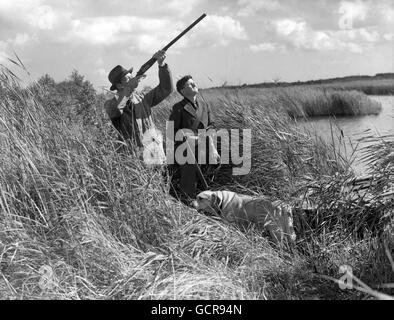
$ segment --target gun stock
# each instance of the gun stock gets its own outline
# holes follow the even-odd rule
[[[183,31],[169,43],[161,50],[166,51],[183,36],[206,16],[205,12],[196,20]],[[137,76],[143,75],[156,61],[158,59],[151,57],[147,62],[143,64],[139,70],[136,75]]]

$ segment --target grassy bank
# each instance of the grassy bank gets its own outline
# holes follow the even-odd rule
[[[342,82],[338,82],[331,84],[325,84],[324,87],[326,87],[341,90],[355,90],[360,91],[368,95],[394,95],[394,78],[390,79],[386,79],[366,80],[358,80]]]
[[[248,175],[233,179],[222,171],[210,187],[250,193],[265,193],[296,203],[301,199],[313,201],[319,207],[312,217],[302,210],[295,218],[298,237],[298,249],[292,253],[276,250],[257,230],[251,229],[246,233],[217,219],[201,215],[170,197],[168,182],[159,171],[147,169],[131,154],[117,152],[116,133],[103,114],[93,114],[92,123],[71,121],[41,103],[45,88],[33,93],[22,89],[5,70],[0,77],[0,158],[0,263],[1,267],[0,298],[47,299],[332,299],[372,298],[372,294],[353,290],[340,290],[337,284],[322,276],[340,277],[339,266],[346,264],[352,266],[354,274],[375,289],[390,294],[390,290],[375,285],[393,282],[393,271],[385,251],[384,243],[390,243],[390,216],[393,205],[372,200],[365,207],[360,199],[347,198],[341,190],[344,182],[352,177],[345,160],[322,141],[300,133],[293,127],[291,118],[280,110],[272,109],[277,100],[256,104],[251,100],[245,101],[237,94],[226,93],[225,98],[212,96],[207,98],[220,100],[215,109],[219,128],[251,128],[254,133],[252,143],[252,172]],[[379,188],[370,191],[377,195],[393,181],[393,168],[382,162],[376,168],[376,179],[380,181]],[[171,106],[168,102],[155,110],[155,121],[162,126]],[[390,157],[394,146],[381,142],[386,153],[379,155],[379,160]]]
[[[271,110],[283,111],[292,117],[309,117],[332,116],[355,116],[371,114],[378,114],[381,110],[381,105],[364,94],[356,91],[345,91],[328,88],[299,86],[301,87],[294,87],[270,89],[253,88],[235,89],[212,89],[203,91],[203,95],[208,101],[212,101],[214,105],[220,104],[220,100],[226,100],[233,101],[247,105],[253,104],[262,106]]]

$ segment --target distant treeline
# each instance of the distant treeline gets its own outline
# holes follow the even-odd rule
[[[246,84],[235,86],[221,86],[228,88],[273,88],[278,87],[301,86],[309,85],[314,86],[331,87],[336,89],[349,90],[357,90],[372,95],[394,95],[394,73],[378,73],[374,76],[360,75],[323,79],[291,82],[282,82],[278,81],[253,84]]]

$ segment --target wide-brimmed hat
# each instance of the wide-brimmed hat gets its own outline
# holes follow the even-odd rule
[[[111,85],[110,89],[111,91],[116,89],[116,85],[119,84],[123,76],[127,74],[127,73],[131,73],[133,69],[133,67],[128,70],[119,65],[115,66],[110,72],[108,76],[108,78],[112,85]]]

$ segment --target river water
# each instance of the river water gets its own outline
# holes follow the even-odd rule
[[[382,109],[379,115],[372,115],[349,117],[341,117],[337,118],[331,117],[321,117],[306,121],[302,121],[298,123],[300,126],[309,130],[324,138],[327,142],[332,143],[334,139],[335,146],[342,154],[348,158],[354,158],[352,167],[357,176],[366,174],[369,168],[368,165],[361,160],[363,153],[363,147],[367,146],[369,142],[363,141],[362,138],[368,136],[383,136],[388,134],[393,135],[390,139],[394,139],[394,96],[369,96],[371,99],[379,101],[382,105]]]

